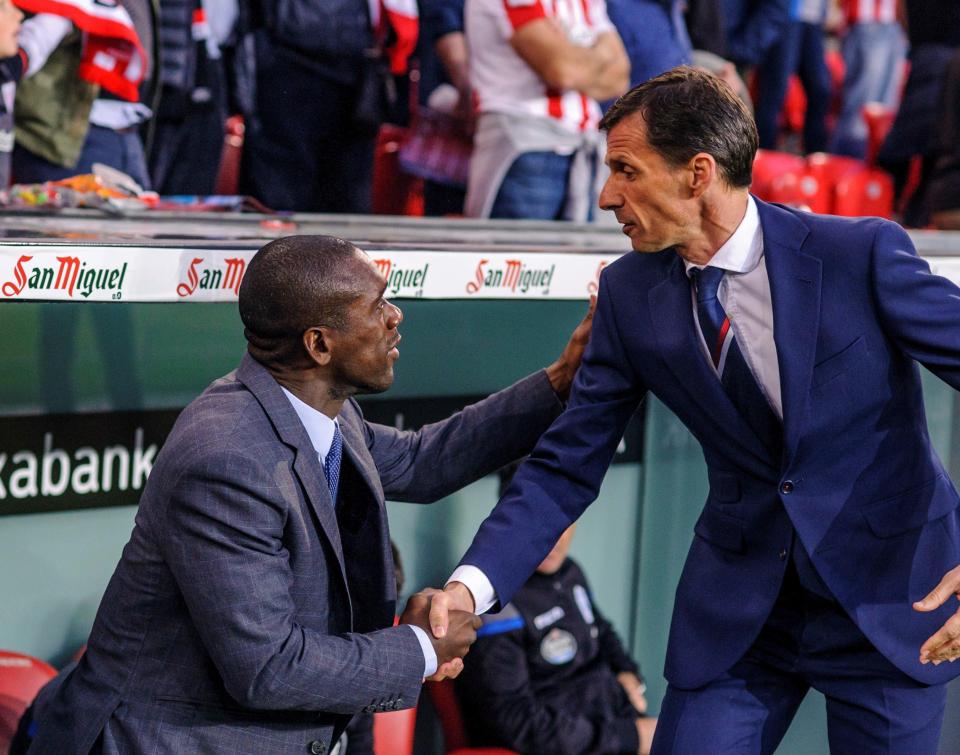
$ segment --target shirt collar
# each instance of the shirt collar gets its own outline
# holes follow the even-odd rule
[[[336,425],[336,421],[302,401],[281,385],[281,389],[288,399],[301,421],[315,450],[320,455],[322,462],[326,457],[332,444]]]
[[[744,273],[752,271],[757,266],[763,253],[763,240],[757,207],[753,197],[749,195],[745,215],[737,228],[731,236],[717,251],[706,266],[717,267],[736,273]],[[688,275],[693,267],[703,267],[684,260],[686,271]]]

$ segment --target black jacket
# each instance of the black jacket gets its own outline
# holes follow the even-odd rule
[[[578,755],[582,753],[636,753],[639,745],[635,721],[639,716],[615,676],[624,670],[640,675],[612,627],[593,604],[584,575],[577,564],[569,558],[554,575],[534,574],[501,613],[483,616],[484,622],[456,685],[472,744],[509,747],[524,753]]]

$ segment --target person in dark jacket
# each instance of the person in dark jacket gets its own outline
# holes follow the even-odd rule
[[[237,0],[165,0],[160,4],[159,27],[161,62],[159,73],[161,88],[148,159],[151,178],[158,193],[168,195],[208,195],[214,193],[224,137],[224,126],[227,115],[227,89],[226,74],[221,47],[227,42],[238,14]]]
[[[500,613],[483,615],[484,624],[456,687],[472,744],[507,747],[527,754],[648,753],[657,719],[644,716],[647,706],[640,669],[624,648],[612,625],[597,610],[581,567],[567,556],[576,526],[571,526],[516,596]]]

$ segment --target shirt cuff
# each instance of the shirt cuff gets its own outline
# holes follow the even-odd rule
[[[469,565],[462,565],[456,568],[446,584],[455,581],[463,583],[469,590],[474,600],[476,614],[480,615],[489,610],[497,601],[495,590],[487,577],[479,568]]]
[[[424,678],[431,676],[436,673],[438,666],[438,660],[431,641],[425,630],[418,626],[412,625],[408,625],[414,632],[420,644],[425,663]]]

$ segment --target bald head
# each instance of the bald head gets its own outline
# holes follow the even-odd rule
[[[348,306],[360,296],[367,275],[374,275],[362,252],[346,240],[329,236],[304,236],[282,237],[265,245],[257,253],[248,266],[239,291],[239,310],[250,354],[263,363],[291,366],[308,361],[302,341],[303,333],[310,328],[322,326],[339,329],[344,327]]]

